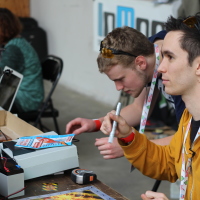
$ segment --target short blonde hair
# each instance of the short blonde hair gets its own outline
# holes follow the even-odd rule
[[[115,29],[106,36],[103,41],[103,47],[106,48],[113,48],[113,49],[122,51],[138,56],[140,55],[147,56],[154,54],[154,47],[153,43],[150,42],[147,37],[140,32],[133,28],[126,26],[118,28]],[[110,70],[111,67],[116,65],[120,63],[123,67],[128,68],[133,65],[130,64],[135,60],[135,56],[123,55],[116,55],[115,54],[113,58],[106,58],[102,56],[101,51],[98,56],[97,61],[99,69],[100,72],[103,73]]]

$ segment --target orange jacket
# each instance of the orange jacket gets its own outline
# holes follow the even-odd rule
[[[186,108],[180,122],[178,131],[176,132],[169,145],[163,146],[157,145],[148,140],[144,134],[141,134],[136,131],[135,140],[126,146],[122,141],[118,140],[119,143],[124,151],[124,156],[128,159],[130,163],[145,175],[152,178],[159,180],[167,180],[171,182],[175,182],[179,178],[180,180],[182,162],[181,155],[182,149],[182,145],[186,128],[191,116]],[[189,174],[187,190],[185,200],[196,200],[200,199],[200,164],[200,136],[195,142],[192,150],[196,153],[192,160],[192,169],[190,174]],[[190,146],[190,131],[186,141],[186,150],[188,154],[185,154],[185,159],[187,160],[189,156],[192,156],[192,152],[189,150]]]

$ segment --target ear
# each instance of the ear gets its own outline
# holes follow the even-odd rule
[[[197,77],[198,82],[200,83],[200,57],[197,57],[195,60],[195,74]]]
[[[196,69],[196,74],[198,82],[200,83],[200,62],[198,66]]]
[[[143,56],[139,56],[137,57],[136,57],[135,61],[136,67],[138,70],[142,70],[142,71],[146,70],[147,65],[146,58]]]
[[[199,56],[196,60],[196,75],[200,77],[200,58]]]
[[[196,73],[196,75],[200,76],[200,64],[197,68]]]

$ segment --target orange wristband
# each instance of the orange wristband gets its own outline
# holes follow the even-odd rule
[[[99,131],[101,126],[101,121],[98,119],[93,119],[93,120],[95,123],[96,127],[94,131]]]
[[[133,131],[130,135],[124,138],[120,138],[118,139],[125,143],[128,143],[133,141],[135,136],[135,134]]]

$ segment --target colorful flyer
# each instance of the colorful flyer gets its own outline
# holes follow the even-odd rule
[[[53,147],[57,147],[61,146],[72,145],[72,140],[75,134],[68,134],[66,135],[54,135],[36,136],[22,137],[18,139],[16,144],[14,145],[17,147],[29,148],[33,149],[37,149]]]

